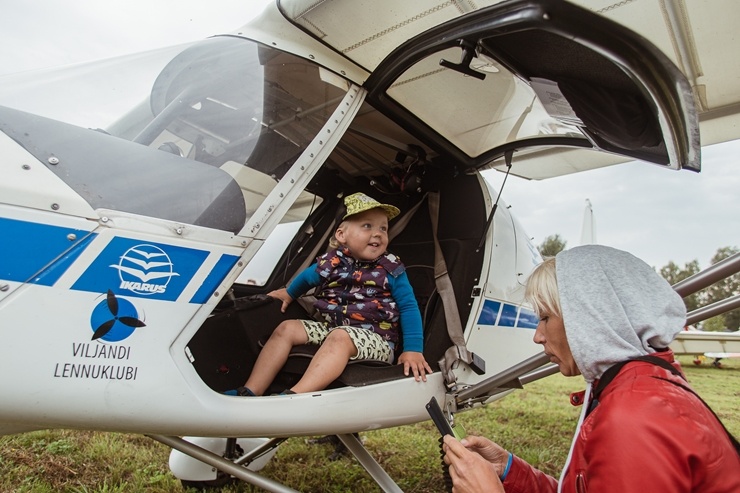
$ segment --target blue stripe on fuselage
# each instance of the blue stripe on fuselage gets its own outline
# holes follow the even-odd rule
[[[532,310],[514,305],[491,300],[485,300],[478,319],[477,324],[493,326],[498,324],[499,326],[517,328],[536,329],[539,319]]]
[[[24,282],[50,286],[54,284],[76,259],[96,235],[88,231],[4,218],[0,218],[0,279],[18,282]]]
[[[237,256],[224,254],[221,257],[190,301],[190,303],[195,303],[202,304],[206,302],[233,267],[240,257]]]
[[[500,302],[489,300],[485,300],[477,323],[480,325],[495,325],[496,323],[501,306]]]

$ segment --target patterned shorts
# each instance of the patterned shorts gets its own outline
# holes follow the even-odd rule
[[[308,344],[321,345],[331,331],[338,329],[344,330],[347,332],[358,351],[356,355],[350,358],[352,360],[372,360],[385,361],[389,363],[393,363],[393,350],[390,342],[385,340],[380,336],[371,330],[356,327],[346,326],[342,326],[329,328],[327,322],[322,322],[310,320],[301,320],[308,338]]]

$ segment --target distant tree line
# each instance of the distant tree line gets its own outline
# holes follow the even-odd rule
[[[704,289],[683,299],[689,311],[720,301],[732,296],[740,294],[740,274],[739,272]],[[672,261],[660,269],[659,273],[672,285],[697,273],[701,270],[697,260],[686,263],[682,269]],[[703,329],[715,331],[728,330],[734,331],[740,329],[740,308],[715,317],[703,322]],[[724,247],[718,249],[710,261],[711,266],[718,262],[740,252],[737,247]]]
[[[712,285],[694,294],[685,297],[684,301],[689,312],[736,295],[740,294],[740,272],[731,276]],[[658,270],[659,274],[673,286],[677,283],[701,271],[698,260],[692,260],[681,267],[672,261]],[[703,322],[702,326],[703,330],[716,331],[728,330],[733,331],[740,329],[740,308],[709,319]],[[559,234],[547,236],[538,247],[540,254],[544,257],[554,256],[566,248],[566,243]],[[710,266],[740,252],[738,247],[720,247],[710,261]]]
[[[552,257],[556,255],[561,251],[566,249],[567,242],[562,239],[559,234],[554,234],[556,235],[551,235],[545,238],[543,242],[537,247],[542,257]]]

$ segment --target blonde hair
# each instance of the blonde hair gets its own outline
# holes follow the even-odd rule
[[[562,311],[560,303],[556,274],[555,257],[548,257],[532,271],[526,283],[525,296],[526,300],[531,304],[535,312],[539,317],[541,313],[548,313],[556,316],[562,319]]]
[[[329,240],[329,249],[337,249],[341,247],[342,245],[336,237],[336,233],[339,229],[343,228],[346,222],[346,219],[341,221],[340,222],[335,229],[334,233],[332,235]]]

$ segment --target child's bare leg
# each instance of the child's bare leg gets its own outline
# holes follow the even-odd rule
[[[302,323],[298,320],[287,320],[280,323],[263,347],[256,361],[253,369],[245,385],[249,389],[257,395],[262,395],[267,389],[285,363],[293,346],[307,343],[308,339]]]
[[[351,357],[357,354],[357,350],[349,335],[345,330],[338,329],[330,332],[313,358],[305,374],[291,390],[297,393],[310,392],[324,389],[341,374]]]

